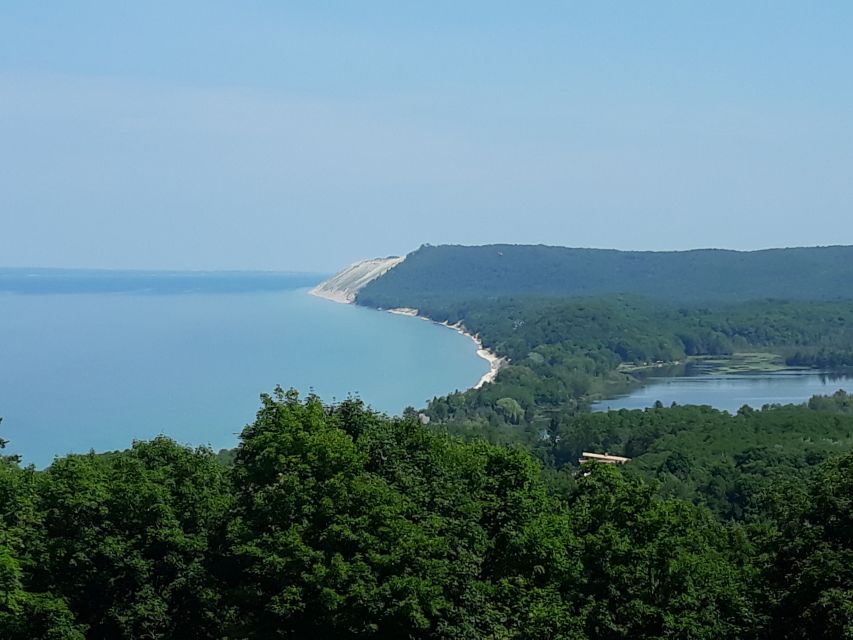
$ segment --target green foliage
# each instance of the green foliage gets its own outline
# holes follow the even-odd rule
[[[513,398],[505,397],[496,401],[495,405],[501,410],[508,421],[517,425],[524,416],[524,411],[519,403]]]
[[[849,366],[853,349],[853,302],[827,299],[849,282],[852,248],[667,254],[495,246],[422,248],[358,295],[362,305],[415,307],[430,318],[462,323],[510,362],[491,385],[431,401],[426,428],[413,407],[394,419],[368,411],[358,399],[327,407],[317,398],[279,389],[267,396],[235,452],[189,449],[162,437],[113,454],[67,455],[43,471],[21,467],[16,457],[0,456],[0,640],[325,638],[666,639],[853,638],[853,401],[846,393],[814,398],[805,406],[743,408],[734,416],[706,407],[676,407],[588,414],[589,400],[638,384],[638,368],[747,349],[776,353],[793,363]],[[593,464],[578,469],[577,459],[584,450],[609,451],[633,458],[624,468]],[[741,301],[756,293],[823,302]]]
[[[706,507],[661,494],[657,485],[644,478],[644,456],[661,453],[653,440],[633,470],[591,464],[577,473],[546,472],[524,449],[461,440],[422,426],[415,416],[387,419],[352,399],[334,407],[280,389],[264,399],[255,421],[244,432],[230,469],[209,451],[184,448],[162,437],[110,455],[67,456],[40,473],[9,460],[0,469],[4,506],[0,544],[0,638],[299,638],[308,637],[564,639],[842,637],[849,632],[851,458],[833,459],[792,492],[785,482],[765,484],[751,528],[718,522]],[[585,417],[555,428],[580,429],[618,440],[629,425],[678,437],[692,430],[715,432],[725,414],[692,407]],[[696,459],[675,449],[660,460],[658,471],[691,481]],[[784,409],[727,418],[739,421],[731,433],[767,428],[761,417]],[[817,421],[826,414],[800,407]],[[690,422],[691,428],[677,430],[676,422]]]
[[[583,610],[587,635],[592,638],[703,638],[742,637],[756,626],[749,590],[748,572],[743,567],[743,550],[736,541],[737,531],[728,530],[713,520],[708,512],[681,501],[655,499],[652,486],[636,481],[625,481],[614,467],[593,464],[578,484],[578,489],[568,504],[575,530],[582,540],[581,551],[586,580],[582,590],[586,599]]]
[[[674,307],[631,298],[565,299],[519,298],[511,300],[474,300],[457,310],[450,302],[426,308],[426,314],[441,319],[463,314],[466,327],[480,335],[486,345],[511,360],[492,384],[432,400],[426,410],[432,425],[468,438],[481,437],[496,443],[518,442],[533,451],[546,463],[552,463],[548,439],[558,436],[556,429],[583,413],[593,399],[626,391],[642,382],[643,366],[656,365],[650,370],[677,373],[684,370],[672,364],[696,355],[723,355],[738,349],[774,351],[782,355],[818,348],[842,353],[853,345],[853,302],[794,303],[778,301],[753,302],[711,307]],[[579,447],[598,448],[607,444],[569,434]],[[509,399],[516,402],[521,411],[507,411]]]
[[[28,570],[32,565],[33,558],[32,553],[39,533],[40,515],[35,505],[37,494],[37,477],[32,468],[20,469],[15,458],[0,458],[0,637],[4,640],[82,640],[84,626],[76,621],[65,600],[56,594],[40,592],[30,584]]]
[[[853,456],[847,455],[824,464],[804,482],[781,484],[768,493],[764,510],[773,526],[768,529],[764,541],[764,574],[770,612],[770,637],[828,639],[853,638]]]
[[[703,250],[676,252],[646,252],[517,245],[455,246],[425,246],[408,255],[405,261],[361,290],[358,297],[359,303],[386,308],[406,306],[422,308],[415,302],[426,299],[455,299],[470,300],[521,295],[592,296],[611,294],[635,294],[682,303],[689,301],[729,301],[771,298],[829,300],[844,297],[853,276],[853,247],[796,248],[746,252]]]
[[[641,253],[501,245],[482,247],[423,247],[359,292],[357,303],[374,307],[412,307],[433,320],[461,323],[495,353],[510,360],[492,385],[432,400],[426,410],[432,427],[470,440],[523,445],[543,463],[542,482],[552,493],[568,500],[574,553],[582,568],[569,603],[560,589],[543,592],[538,603],[530,602],[524,587],[514,597],[530,615],[525,625],[540,637],[853,637],[849,536],[850,489],[839,466],[853,448],[853,403],[845,392],[810,400],[807,406],[743,408],[734,416],[705,407],[674,407],[591,415],[585,411],[592,400],[624,391],[642,382],[643,368],[672,366],[697,356],[724,356],[743,351],[770,353],[790,365],[836,368],[853,366],[853,302],[839,298],[849,279],[851,247],[750,252],[700,251],[677,253]],[[583,450],[608,451],[633,458],[622,477],[611,469],[576,478],[577,460]],[[721,526],[708,513],[725,522],[744,522]],[[582,579],[589,572],[601,581]]]
[[[207,449],[190,450],[162,437],[152,441],[135,443],[131,450],[116,455],[72,455],[57,461],[38,478],[35,506],[40,524],[26,551],[27,584],[36,591],[53,594],[68,603],[78,623],[87,627],[87,638],[125,638],[152,637],[219,638],[220,600],[210,572],[209,542],[231,501],[225,472]]]
[[[687,406],[630,411],[626,410],[581,415],[561,421],[554,430],[545,457],[558,467],[575,464],[583,450],[608,451],[633,458],[630,472],[660,481],[662,494],[705,504],[724,519],[743,519],[747,514],[751,496],[759,489],[778,478],[801,476],[805,470],[835,455],[853,450],[853,417],[816,411],[794,406],[768,407],[758,411],[744,410],[734,416],[708,407]]]
[[[504,245],[483,247],[425,246],[409,255],[405,261],[365,287],[358,294],[357,303],[374,307],[409,307],[434,320],[463,324],[469,332],[479,335],[486,347],[509,361],[492,385],[442,398],[434,398],[426,411],[433,423],[465,436],[481,436],[492,442],[519,442],[535,451],[553,421],[581,412],[592,400],[625,392],[642,382],[645,367],[679,366],[692,356],[722,356],[745,351],[771,352],[792,366],[853,367],[853,301],[837,298],[847,288],[841,275],[850,269],[851,246],[752,252],[698,251],[675,253],[626,252]],[[515,400],[522,412],[507,410],[508,400]]]
[[[814,396],[808,401],[807,406],[811,409],[815,411],[849,414],[853,414],[853,394],[849,394],[842,390],[839,390],[831,396]]]
[[[274,397],[265,396],[256,422],[245,431],[234,468],[236,507],[229,529],[230,563],[240,587],[234,594],[242,617],[235,634],[259,633],[265,637],[347,636],[398,637],[473,637],[508,633],[505,622],[510,605],[502,584],[533,578],[549,549],[546,543],[540,552],[528,545],[539,535],[535,524],[557,507],[539,482],[538,469],[525,453],[478,444],[467,446],[425,429],[415,420],[387,420],[364,410],[359,401],[349,401],[329,411],[314,396],[301,403],[295,393],[278,391]]]

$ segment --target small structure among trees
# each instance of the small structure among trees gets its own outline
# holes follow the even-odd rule
[[[621,456],[611,455],[606,452],[603,454],[587,452],[582,452],[581,456],[578,463],[582,464],[586,462],[593,461],[609,464],[624,464],[630,461],[630,458]]]

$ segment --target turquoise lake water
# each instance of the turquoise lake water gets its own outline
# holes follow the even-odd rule
[[[682,405],[690,404],[707,405],[734,413],[745,404],[757,409],[767,404],[801,404],[814,395],[830,395],[840,389],[853,393],[853,376],[813,371],[791,370],[769,373],[729,374],[705,374],[682,376],[649,378],[645,386],[625,396],[602,401],[593,406],[593,410],[600,411],[624,409],[640,409],[653,406],[659,400],[666,406],[676,403]]]
[[[10,441],[6,452],[22,454],[25,462],[43,466],[59,453],[124,449],[135,439],[146,439],[163,432],[182,443],[211,445],[215,449],[235,446],[239,431],[255,417],[259,394],[280,385],[315,392],[328,402],[355,393],[376,409],[398,415],[407,404],[422,408],[430,397],[473,386],[489,368],[469,338],[427,321],[330,302],[308,295],[306,288],[267,291],[275,286],[229,282],[227,287],[192,287],[193,292],[184,292],[182,286],[145,285],[144,291],[118,292],[126,285],[104,286],[101,280],[92,294],[90,285],[64,287],[59,295],[53,285],[34,288],[41,293],[0,293],[0,436]]]

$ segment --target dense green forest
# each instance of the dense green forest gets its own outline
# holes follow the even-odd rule
[[[801,540],[783,542],[785,561],[764,547],[770,540],[781,541],[781,529],[798,536],[828,528],[849,542],[851,510],[849,489],[835,483],[853,448],[853,398],[841,391],[830,397],[814,397],[804,406],[743,407],[735,416],[707,407],[654,407],[647,410],[589,413],[589,402],[630,389],[658,371],[678,373],[714,359],[726,367],[741,362],[838,369],[853,368],[853,302],[845,284],[850,248],[803,249],[745,253],[706,251],[671,254],[631,253],[539,247],[424,247],[359,293],[357,303],[380,308],[409,307],[436,321],[462,325],[507,362],[492,385],[433,399],[424,411],[433,428],[469,440],[523,446],[541,462],[543,482],[552,495],[571,496],[579,490],[578,459],[583,451],[606,451],[631,458],[622,478],[652,488],[658,499],[692,506],[746,536],[751,577],[768,602],[782,607],[772,614],[760,605],[747,613],[763,630],[758,637],[822,637],[827,619],[836,620],[831,635],[853,638],[853,557],[848,546],[813,539],[814,547]],[[821,580],[834,583],[808,611],[792,606],[790,596],[771,593],[771,575],[784,578],[797,593],[819,593]],[[834,513],[822,524],[815,524],[816,512],[827,506]],[[740,629],[720,635],[748,638]],[[784,512],[793,519],[781,526]]]
[[[469,330],[480,335],[485,345],[518,363],[536,350],[550,346],[577,351],[607,353],[606,360],[622,363],[668,362],[696,355],[722,355],[752,349],[774,351],[791,358],[820,353],[847,353],[853,349],[853,300],[827,302],[768,300],[726,304],[689,306],[660,303],[633,296],[616,296],[589,298],[551,298],[520,296],[514,298],[476,299],[461,302],[420,300],[421,314],[438,321],[461,322]]]
[[[423,299],[471,299],[520,295],[593,296],[608,294],[632,294],[681,302],[734,301],[775,298],[808,300],[850,298],[853,278],[853,247],[845,246],[778,249],[744,252],[724,250],[701,250],[674,252],[645,252],[521,245],[454,246],[425,246],[408,255],[402,263],[359,291],[359,302],[374,307],[421,307],[410,303]]]
[[[837,455],[819,463],[833,447],[821,443],[849,427],[850,397],[815,399],[810,407],[772,409],[733,417],[701,409],[662,409],[587,418],[573,428],[578,438],[642,448],[636,470],[594,464],[557,482],[525,449],[459,439],[424,426],[415,418],[390,418],[372,413],[355,399],[330,408],[314,397],[278,390],[263,400],[255,421],[244,430],[232,462],[224,465],[210,450],[186,448],[162,437],[113,454],[68,455],[39,472],[6,456],[0,464],[0,639],[235,638],[702,638],[853,638],[853,454]],[[793,420],[816,441],[814,458],[794,476],[751,469],[746,475],[756,483],[737,522],[717,519],[706,506],[660,494],[670,475],[694,486],[703,480],[693,472],[712,458],[722,460],[743,443],[762,435],[769,449],[781,437],[780,458],[793,453],[794,443],[784,426]],[[688,459],[675,458],[661,443],[681,436]],[[633,423],[643,443],[629,444]],[[727,433],[708,447],[707,434]],[[731,455],[735,468],[752,464]],[[575,456],[568,442],[558,455]]]
[[[433,320],[461,325],[480,337],[485,346],[507,361],[493,385],[433,399],[426,411],[431,420],[457,433],[482,436],[494,441],[531,443],[556,424],[584,410],[591,401],[624,392],[641,383],[650,366],[681,364],[697,356],[727,356],[748,351],[775,354],[780,365],[841,369],[853,367],[853,293],[848,291],[851,247],[836,247],[758,251],[625,252],[538,246],[497,245],[484,247],[424,246],[358,292],[357,303],[378,308],[408,307]]]
[[[682,498],[707,507],[723,520],[744,518],[755,493],[763,488],[768,479],[802,477],[812,467],[836,455],[853,450],[853,397],[840,390],[832,396],[816,396],[802,406],[767,406],[757,411],[745,406],[734,416],[707,406],[658,406],[643,410],[564,413],[555,418],[541,431],[500,423],[485,426],[476,420],[451,416],[432,427],[472,440],[487,439],[495,443],[523,445],[544,465],[548,482],[559,488],[575,473],[579,458],[584,451],[607,452],[632,458],[625,473],[637,474],[658,482],[661,495]]]
[[[853,301],[815,302],[765,301],[711,305],[679,306],[623,296],[596,298],[557,298],[521,297],[422,304],[422,313],[439,321],[458,322],[479,335],[486,346],[509,361],[492,384],[432,400],[426,412],[435,424],[443,424],[458,433],[478,434],[494,441],[531,443],[541,439],[542,434],[583,411],[591,400],[626,390],[660,368],[643,369],[651,364],[683,363],[691,357],[707,355],[724,356],[738,352],[761,351],[778,354],[780,364],[811,364],[831,358],[836,366],[853,366]]]

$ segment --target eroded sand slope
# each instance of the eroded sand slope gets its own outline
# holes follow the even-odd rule
[[[379,277],[404,260],[404,257],[390,257],[364,260],[354,263],[317,286],[310,292],[314,295],[342,303],[352,303],[359,290],[373,280]]]

